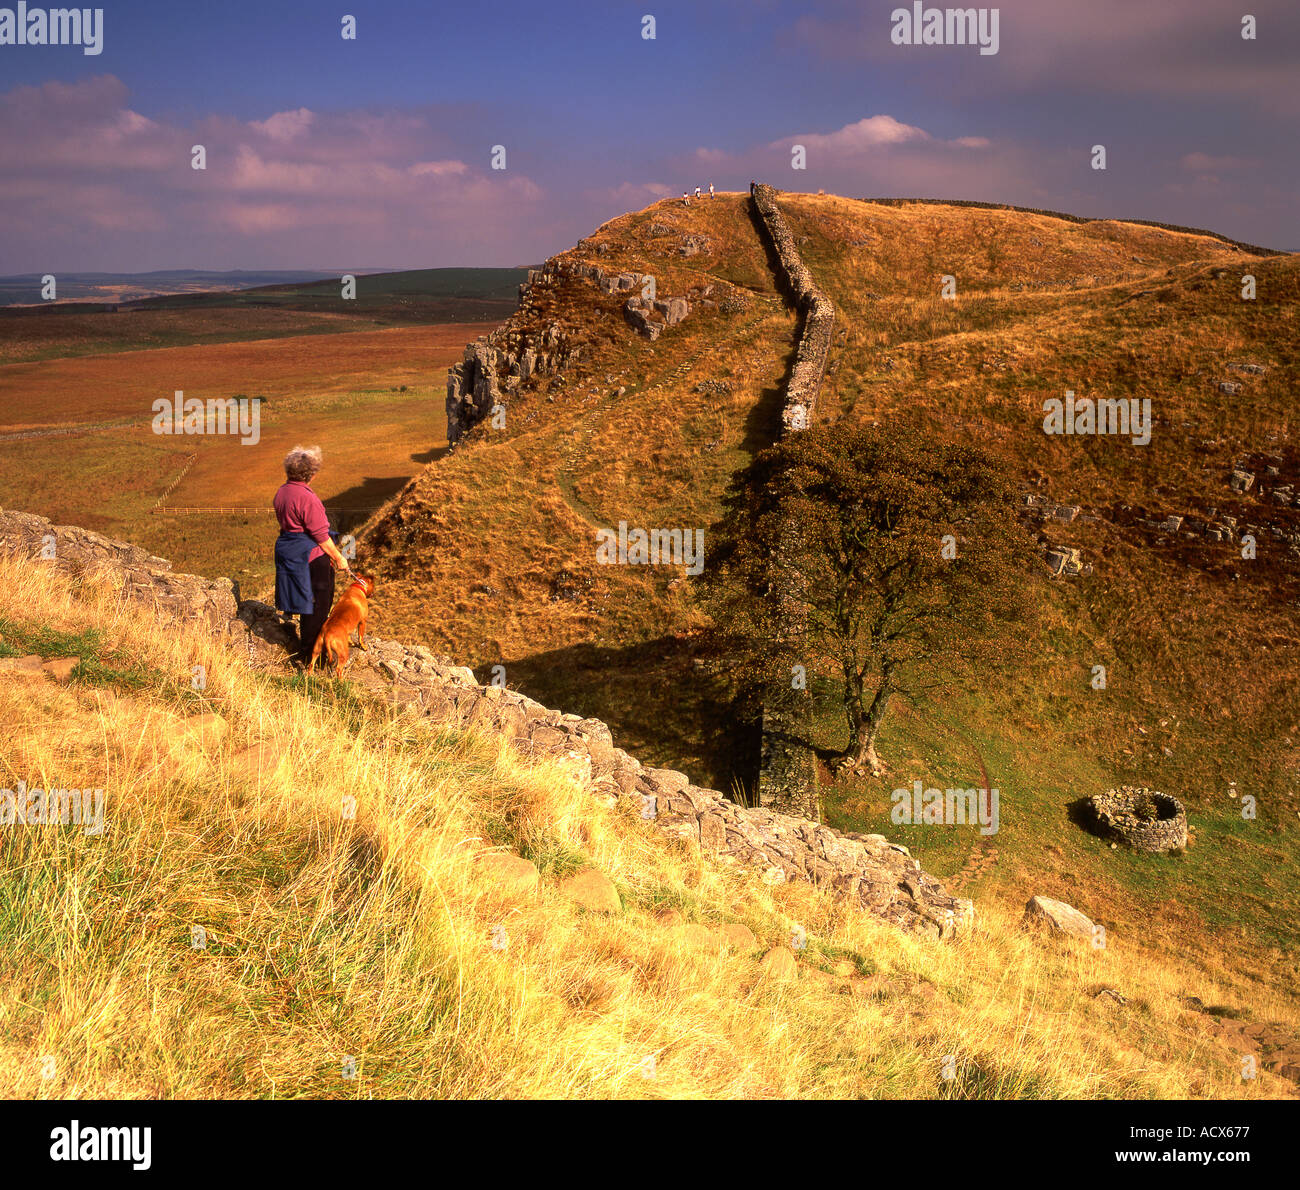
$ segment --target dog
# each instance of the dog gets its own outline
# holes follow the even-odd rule
[[[336,603],[321,629],[313,647],[309,669],[314,668],[322,651],[333,668],[334,678],[340,678],[343,666],[348,662],[350,637],[354,627],[358,633],[358,647],[366,651],[365,632],[368,610],[368,601],[374,590],[373,578],[352,574],[352,581]]]

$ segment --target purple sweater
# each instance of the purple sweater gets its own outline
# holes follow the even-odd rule
[[[275,494],[273,505],[281,531],[306,533],[319,543],[329,540],[329,523],[327,513],[320,499],[307,483],[291,480],[283,484]],[[308,557],[309,564],[325,552],[318,543]]]

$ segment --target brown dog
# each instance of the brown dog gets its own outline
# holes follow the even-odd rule
[[[353,629],[358,630],[358,646],[365,650],[365,631],[368,612],[368,598],[373,594],[374,586],[373,580],[367,576],[352,575],[353,581],[338,600],[320,631],[314,645],[309,668],[314,668],[322,650],[334,668],[334,676],[338,678],[349,656],[349,639]]]

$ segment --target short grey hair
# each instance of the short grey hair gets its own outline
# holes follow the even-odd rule
[[[308,447],[295,446],[284,458],[284,469],[288,480],[305,482],[311,479],[320,470],[322,463],[322,452],[318,446]]]

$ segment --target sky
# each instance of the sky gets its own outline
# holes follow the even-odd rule
[[[0,274],[170,269],[384,269],[535,264],[568,247],[609,218],[699,185],[739,191],[755,178],[785,189],[871,197],[962,198],[1199,227],[1272,248],[1300,249],[1295,217],[1300,179],[1300,4],[1295,0],[1016,0],[998,5],[996,54],[974,45],[895,44],[897,0],[732,0],[454,3],[407,0],[105,2],[100,54],[75,46],[0,44]],[[1242,38],[1244,14],[1256,18],[1256,38]],[[1095,145],[1106,147],[1106,170],[1093,169]],[[207,169],[192,168],[194,145],[203,145]],[[17,0],[0,0],[0,42],[6,18]],[[803,145],[806,169],[792,168],[794,146]],[[344,39],[344,16],[355,17],[355,38]]]

